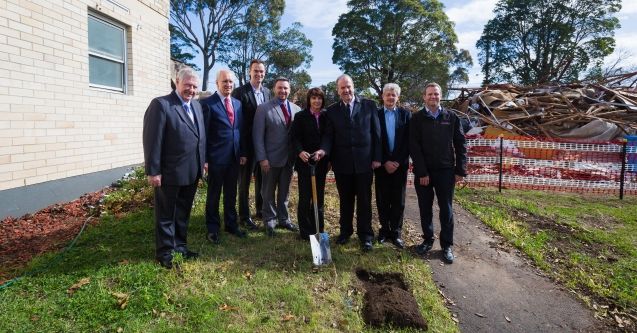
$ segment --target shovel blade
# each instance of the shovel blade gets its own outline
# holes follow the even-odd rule
[[[328,264],[332,261],[328,235],[327,233],[321,233],[310,236],[310,241],[313,259],[313,264],[317,266]]]

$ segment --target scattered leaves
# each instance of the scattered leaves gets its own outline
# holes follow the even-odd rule
[[[246,280],[251,280],[253,276],[253,275],[250,271],[246,270],[244,273],[244,278],[248,279]]]
[[[225,303],[219,307],[219,310],[222,311],[226,312],[231,311],[238,311],[240,307],[230,306],[229,305]]]
[[[284,322],[290,321],[296,318],[295,317],[295,316],[290,313],[286,314],[281,317],[281,321]]]
[[[113,292],[110,294],[116,299],[118,307],[123,310],[124,309],[126,308],[128,303],[129,297],[130,295],[125,293]]]
[[[78,290],[85,285],[89,284],[90,282],[90,278],[82,278],[77,282],[67,289],[67,293],[70,297],[71,296]]]

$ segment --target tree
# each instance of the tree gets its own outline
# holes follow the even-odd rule
[[[199,70],[198,66],[191,61],[195,58],[195,55],[187,51],[198,52],[193,49],[182,34],[176,29],[174,25],[169,24],[169,29],[171,38],[170,43],[171,58],[180,62],[194,69],[195,70]]]
[[[619,26],[619,20],[614,16],[621,8],[621,0],[565,0],[561,1],[543,0],[500,0],[496,5],[494,18],[488,21],[476,46],[480,50],[479,59],[485,78],[485,83],[498,82],[515,82],[523,84],[534,84],[552,82],[566,82],[577,80],[590,64],[596,64],[606,56],[612,53],[615,45],[614,32]]]
[[[382,96],[382,88],[386,83],[393,82],[397,83],[402,87],[401,101],[421,102],[422,89],[428,81],[436,81],[444,87],[453,82],[466,82],[468,78],[465,67],[471,65],[471,59],[467,51],[462,50],[458,51],[454,45],[458,41],[452,23],[444,13],[441,4],[435,0],[397,0],[393,1],[375,0],[350,0],[348,4],[349,12],[342,14],[332,31],[334,37],[332,61],[352,77],[358,90],[373,89],[379,97]]]
[[[248,5],[257,0],[170,0],[171,7],[170,12],[170,18],[176,31],[185,45],[194,49],[203,57],[203,67],[202,90],[206,91],[210,71],[217,61],[217,51],[223,39],[234,27],[243,22],[244,15]]]
[[[268,44],[267,58],[263,59],[267,65],[267,71],[270,73],[265,83],[271,85],[277,77],[287,77],[290,81],[292,94],[301,89],[307,89],[311,81],[311,77],[303,68],[308,68],[313,58],[310,53],[312,47],[312,43],[301,31],[302,25],[296,22],[281,32],[276,32],[272,34],[272,39]]]

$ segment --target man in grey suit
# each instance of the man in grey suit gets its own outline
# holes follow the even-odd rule
[[[300,111],[299,107],[287,99],[290,93],[290,84],[288,78],[277,78],[274,85],[275,98],[269,102],[259,105],[256,111],[253,128],[253,140],[255,152],[255,157],[259,164],[262,174],[262,184],[261,193],[263,200],[263,208],[262,213],[267,235],[274,236],[274,228],[278,226],[295,232],[298,228],[290,221],[288,210],[289,187],[292,177],[293,165],[295,158],[289,137],[289,132],[295,113]]]
[[[243,114],[243,123],[241,127],[241,149],[245,152],[247,159],[246,163],[240,166],[239,175],[238,193],[239,209],[239,219],[247,228],[253,230],[257,229],[257,225],[252,219],[250,214],[249,195],[249,191],[252,174],[255,173],[255,180],[254,184],[256,212],[257,217],[261,216],[262,206],[262,200],[260,192],[261,188],[261,176],[260,167],[256,166],[252,136],[253,123],[256,110],[258,106],[271,100],[271,91],[262,84],[265,76],[265,65],[262,60],[254,59],[250,62],[250,81],[233,91],[232,96],[240,101]]]
[[[143,128],[143,145],[146,174],[149,182],[154,188],[156,259],[164,268],[172,268],[173,253],[180,252],[186,259],[195,258],[199,255],[189,250],[186,245],[187,235],[187,228],[198,181],[203,172],[205,159],[205,145],[206,141],[203,114],[200,104],[194,98],[198,89],[198,76],[191,68],[184,68],[177,73],[176,88],[171,94],[153,99],[145,113]]]

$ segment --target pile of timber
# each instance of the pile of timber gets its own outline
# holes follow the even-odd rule
[[[516,86],[508,84],[496,85],[473,89],[462,88],[460,94],[453,102],[452,108],[458,110],[459,115],[470,120],[474,126],[489,127],[523,136],[606,141],[637,133],[637,90],[634,86],[637,81],[637,72],[608,78],[602,82],[547,86]],[[632,81],[628,86],[619,86],[618,83]]]

